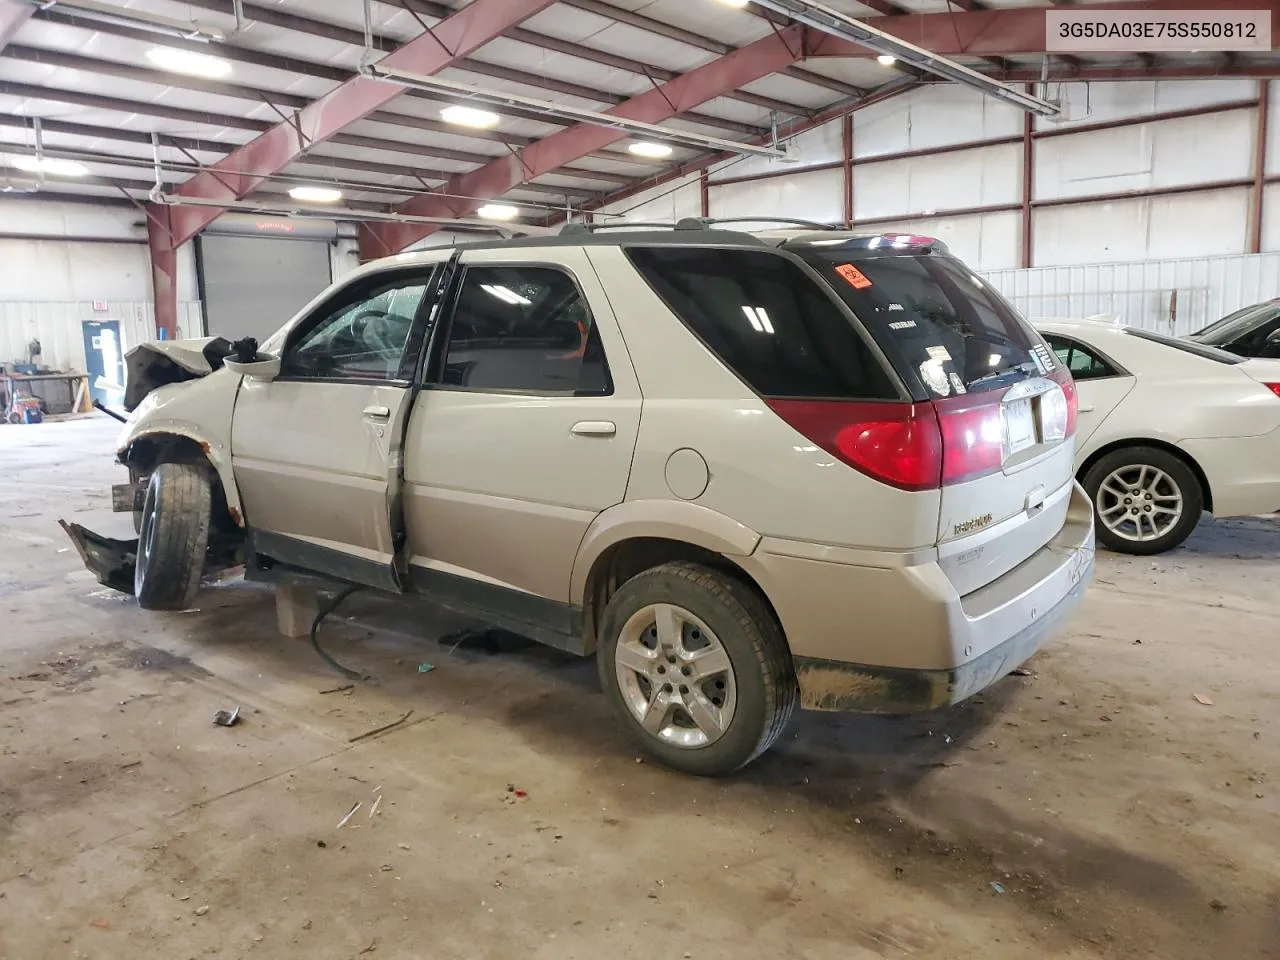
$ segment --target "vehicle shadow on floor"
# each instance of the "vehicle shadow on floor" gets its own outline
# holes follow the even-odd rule
[[[1151,912],[1204,909],[1205,897],[1178,867],[1047,814],[1038,806],[1001,801],[986,782],[1002,726],[1019,713],[1018,701],[1037,678],[1008,676],[982,694],[947,710],[902,718],[800,712],[776,748],[731,778],[704,781],[635,763],[635,752],[618,728],[599,686],[593,658],[585,660],[503,634],[465,633],[470,623],[423,604],[359,594],[321,626],[322,647],[348,667],[375,675],[381,706],[472,719],[507,730],[531,749],[590,780],[594,794],[606,793],[625,781],[646,795],[659,789],[668,802],[710,809],[731,799],[768,819],[785,812],[799,819],[775,819],[776,829],[810,831],[865,852],[889,882],[966,892],[964,897],[991,897],[993,881],[1018,896],[1017,904],[1074,937],[1109,938],[1104,921],[1117,905]],[[265,675],[304,677],[320,688],[343,682],[319,661],[305,639],[275,641],[271,595],[257,588],[227,584],[201,595],[199,615],[172,615],[191,643],[221,655],[251,657]],[[631,792],[619,789],[608,805],[614,816],[644,818],[650,814]],[[1094,898],[1107,898],[1108,910],[1090,909]]]
[[[1236,559],[1280,559],[1280,517],[1246,517],[1217,520],[1206,516],[1181,548],[1166,555],[1173,558],[1184,551],[1189,554]]]

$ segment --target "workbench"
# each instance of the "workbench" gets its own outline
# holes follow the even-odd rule
[[[38,397],[44,401],[46,412],[51,415],[91,411],[92,407],[88,374],[55,372],[51,373],[25,374],[8,373],[0,374],[0,409],[3,413],[3,422],[9,422],[15,396],[29,396]]]

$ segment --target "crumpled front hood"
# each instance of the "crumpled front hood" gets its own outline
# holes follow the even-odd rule
[[[232,353],[232,344],[221,336],[192,339],[148,342],[135,347],[126,354],[126,386],[123,406],[131,413],[150,392],[163,385],[183,382],[204,377],[220,368],[225,357]]]

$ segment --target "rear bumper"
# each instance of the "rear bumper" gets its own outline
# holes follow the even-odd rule
[[[1073,488],[1065,522],[1053,539],[1016,567],[985,586],[961,597],[935,560],[880,567],[756,553],[756,574],[776,609],[791,647],[805,709],[893,713],[917,712],[956,703],[992,684],[1030,657],[1067,618],[1083,596],[1094,564],[1093,514],[1087,497],[1077,483]]]
[[[1213,515],[1221,517],[1267,514],[1280,510],[1280,430],[1270,434],[1254,437],[1208,439],[1184,441],[1178,445],[1201,467],[1209,483]]]

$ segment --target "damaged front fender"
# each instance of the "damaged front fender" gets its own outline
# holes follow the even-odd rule
[[[70,538],[85,565],[103,585],[130,595],[134,594],[135,573],[138,543],[137,539],[125,541],[104,537],[86,529],[81,525],[60,520],[60,525]]]

